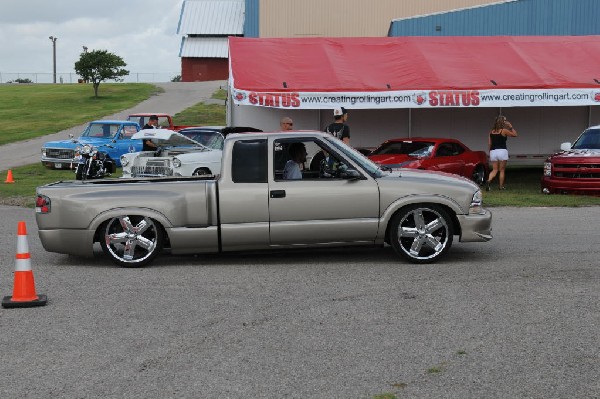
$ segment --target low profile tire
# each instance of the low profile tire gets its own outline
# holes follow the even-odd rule
[[[443,257],[451,247],[453,239],[453,227],[452,222],[447,212],[437,205],[412,205],[401,209],[391,220],[390,242],[395,251],[401,256],[413,263],[432,263]]]
[[[123,215],[109,220],[103,225],[101,233],[101,246],[104,253],[116,264],[125,267],[142,267],[150,263],[162,250],[165,238],[164,233],[160,225],[151,219],[147,217],[136,215]]]
[[[471,179],[477,184],[477,185],[482,186],[486,180],[486,174],[484,165],[478,164],[480,165],[476,165],[473,171]]]

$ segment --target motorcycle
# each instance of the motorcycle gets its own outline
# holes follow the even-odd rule
[[[116,162],[105,152],[100,150],[99,147],[105,146],[110,148],[114,148],[106,143],[99,146],[93,146],[89,144],[85,144],[78,148],[79,160],[75,170],[76,180],[97,179],[107,177],[116,172]]]

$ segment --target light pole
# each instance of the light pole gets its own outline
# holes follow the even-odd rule
[[[53,83],[56,83],[56,43],[57,37],[51,36],[49,36],[49,39],[52,41],[53,45]]]

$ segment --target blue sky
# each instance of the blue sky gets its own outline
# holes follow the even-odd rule
[[[134,73],[168,73],[174,76],[180,73],[180,58],[178,57],[181,38],[176,32],[181,8],[182,0],[0,0],[0,74],[23,73],[52,73],[53,67],[52,42],[48,36],[57,37],[56,46],[57,74],[73,72],[73,67],[85,45],[90,50],[107,50],[122,57],[127,64],[127,69]]]

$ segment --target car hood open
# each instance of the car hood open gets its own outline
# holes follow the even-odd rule
[[[145,140],[149,139],[159,146],[163,147],[182,146],[206,148],[206,147],[196,141],[177,132],[166,129],[143,129],[132,135],[132,139],[141,139]]]

